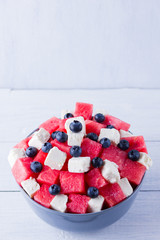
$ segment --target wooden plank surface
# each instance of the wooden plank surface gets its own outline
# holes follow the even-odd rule
[[[0,90],[0,101],[1,105],[0,118],[0,149],[1,157],[0,180],[0,239],[4,240],[39,239],[48,239],[52,238],[56,240],[67,240],[94,239],[119,240],[123,239],[150,240],[156,240],[160,238],[160,206],[159,202],[160,196],[159,152],[160,146],[160,126],[159,122],[160,112],[160,90],[145,90],[126,89],[122,90],[100,90],[94,91],[84,90],[52,91],[20,91]],[[144,183],[140,192],[133,206],[125,216],[119,221],[111,226],[96,233],[80,234],[62,231],[51,227],[43,222],[34,214],[25,201],[18,190],[17,186],[11,174],[10,168],[7,160],[7,156],[10,148],[23,138],[30,132],[37,127],[39,123],[54,115],[60,116],[60,109],[69,108],[73,109],[75,101],[84,101],[93,103],[96,109],[108,109],[109,113],[128,121],[132,124],[131,130],[136,134],[142,134],[147,141],[147,145],[149,153],[153,160],[153,166],[146,175]]]

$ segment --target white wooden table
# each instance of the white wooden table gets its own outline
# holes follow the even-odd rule
[[[125,89],[115,90],[75,90],[31,91],[22,91],[0,90],[0,152],[1,156],[0,179],[0,239],[3,240],[47,239],[64,240],[94,239],[119,240],[123,239],[150,240],[160,240],[160,155],[160,90]],[[78,233],[66,232],[55,228],[48,225],[40,219],[34,214],[21,195],[11,174],[10,168],[7,160],[7,156],[10,148],[37,127],[39,123],[54,115],[60,116],[60,109],[73,108],[76,101],[92,102],[96,109],[107,109],[112,114],[131,123],[131,130],[136,135],[143,135],[147,143],[149,153],[153,160],[153,167],[148,171],[142,188],[133,206],[124,217],[114,224],[96,233]]]

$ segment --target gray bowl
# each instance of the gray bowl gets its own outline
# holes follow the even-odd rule
[[[140,184],[129,197],[113,207],[103,210],[99,212],[93,213],[79,214],[63,213],[44,207],[33,200],[26,194],[24,190],[20,187],[22,193],[28,203],[35,213],[43,220],[49,224],[55,227],[57,227],[64,230],[71,231],[89,231],[98,230],[102,228],[106,227],[112,224],[118,220],[128,211],[135,199],[139,191],[143,181],[143,178]]]
[[[144,181],[144,175],[143,178],[141,182],[135,189],[133,193],[127,198],[118,204],[113,207],[103,210],[99,212],[93,213],[79,214],[63,213],[44,207],[36,202],[30,198],[22,188],[18,185],[26,200],[35,213],[43,220],[49,224],[55,227],[57,227],[64,230],[71,231],[89,231],[98,230],[102,228],[106,227],[112,224],[118,220],[128,211],[135,199],[142,185],[143,179]]]

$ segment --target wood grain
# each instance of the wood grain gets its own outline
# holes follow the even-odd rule
[[[50,0],[44,1],[22,0],[0,0],[0,87],[16,89],[25,89],[88,88],[120,88],[125,87],[160,88],[160,80],[159,82],[160,70],[159,66],[160,58],[160,49],[159,45],[160,37],[159,31],[160,17],[159,11],[160,5],[159,0],[136,0],[132,1],[116,0],[112,1],[108,0],[71,0],[67,1],[61,0]]]

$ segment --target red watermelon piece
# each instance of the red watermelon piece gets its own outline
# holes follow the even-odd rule
[[[100,134],[100,132],[101,128],[105,128],[106,126],[106,125],[90,120],[85,120],[86,128],[86,132],[87,134],[92,132],[98,135]]]
[[[44,162],[48,154],[49,153],[46,153],[41,150],[40,150],[34,158],[34,161],[37,161],[41,163],[42,164],[44,164]]]
[[[100,189],[99,188],[100,193],[105,199],[105,201],[108,207],[112,207],[120,202],[126,198],[126,197],[120,187],[118,183],[110,184],[110,183],[106,185]]]
[[[141,181],[146,170],[146,167],[138,162],[130,160],[131,159],[126,159],[122,169],[120,173],[120,174],[122,178],[126,177],[131,183],[135,185],[139,185]]]
[[[59,128],[64,129],[65,129],[65,124],[67,120],[68,119],[61,119],[59,124]]]
[[[110,115],[106,115],[105,117],[105,121],[102,123],[106,125],[106,126],[108,125],[112,125],[118,130],[122,129],[123,130],[128,131],[130,127],[130,124],[123,121],[115,117]]]
[[[84,177],[84,173],[73,173],[66,171],[61,171],[60,174],[60,178],[61,192],[65,194],[74,193],[83,193],[81,194],[85,193],[85,186]]]
[[[130,145],[129,149],[125,150],[128,152],[133,149],[140,151],[138,152],[143,152],[148,153],[144,138],[143,136],[133,136],[129,137],[121,138],[124,139],[128,141],[129,141],[129,145]]]
[[[105,148],[104,147],[100,156],[104,161],[106,159],[116,163],[118,166],[120,171],[123,167],[123,163],[124,164],[126,157],[127,159],[127,155],[126,151],[123,151],[116,146],[112,145],[109,146],[111,147]]]
[[[25,158],[21,158],[17,159],[12,169],[12,173],[15,179],[20,186],[21,184],[21,182],[30,178],[31,177],[35,177],[39,174],[34,173],[30,168],[30,165],[33,160],[32,158],[27,157]]]
[[[92,118],[93,108],[93,104],[84,103],[80,102],[77,102],[75,108],[74,116],[76,117],[81,116],[86,120],[86,119],[90,119]]]
[[[34,200],[40,204],[48,208],[50,208],[50,204],[53,199],[55,196],[50,194],[49,191],[49,185],[45,184],[44,183],[36,193],[34,196]]]
[[[66,153],[68,157],[71,157],[70,152],[70,148],[72,147],[68,146],[67,142],[62,143],[58,141],[56,140],[58,139],[53,139],[55,140],[51,141],[51,143],[54,147],[55,146],[60,150]]]
[[[99,169],[97,168],[95,168],[89,171],[89,172],[85,174],[85,179],[89,187],[95,187],[99,189],[100,188],[106,185],[109,182],[106,182],[106,181],[103,177]]]
[[[25,150],[29,147],[28,144],[28,143],[32,136],[31,136],[29,137],[28,137],[24,139],[14,146],[14,148],[23,148]]]
[[[85,195],[75,194],[70,194],[68,198],[69,202],[67,204],[67,211],[71,213],[81,214],[85,214],[87,211],[88,205],[88,201],[91,199]]]
[[[49,119],[40,125],[39,128],[43,128],[49,132],[51,134],[53,132],[59,127],[60,119],[59,119],[55,117],[51,117],[53,118]]]
[[[60,171],[56,170],[52,170],[51,168],[47,166],[43,166],[43,168],[38,177],[37,180],[40,184],[45,184],[49,185],[56,184],[58,183],[59,175]]]
[[[81,145],[82,151],[81,157],[82,156],[88,156],[92,159],[99,156],[102,148],[102,145],[99,143],[92,140],[88,138],[84,138]]]

